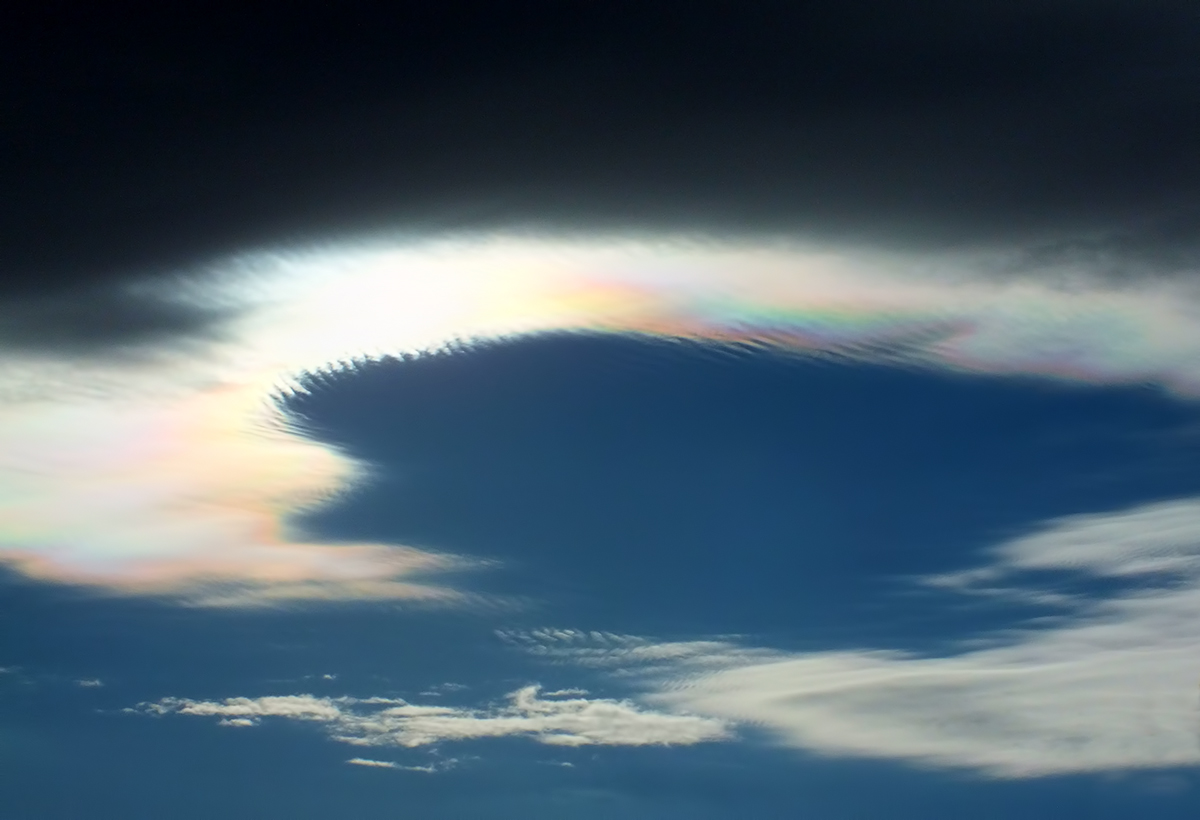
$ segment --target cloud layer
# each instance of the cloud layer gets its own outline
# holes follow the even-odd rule
[[[542,695],[538,686],[528,686],[511,693],[503,705],[475,709],[459,707],[415,705],[396,698],[320,698],[309,695],[273,696],[254,698],[235,697],[216,702],[174,698],[139,705],[137,711],[155,715],[177,714],[218,718],[222,725],[241,727],[257,726],[265,717],[320,723],[333,740],[357,746],[391,746],[414,748],[446,742],[505,737],[526,737],[543,744],[569,747],[600,745],[616,746],[687,745],[730,738],[729,724],[719,719],[648,710],[627,701],[556,694]],[[355,764],[384,766],[389,764],[355,758]]]
[[[163,8],[128,20],[80,6],[69,13],[22,5],[0,25],[0,47],[15,67],[1,99],[11,116],[1,166],[9,195],[0,206],[0,286],[32,289],[143,270],[174,270],[239,248],[384,224],[413,230],[519,228],[699,230],[732,233],[775,230],[822,239],[945,247],[1018,244],[1122,246],[1169,267],[1191,267],[1197,256],[1192,226],[1200,199],[1194,108],[1196,20],[1190,4],[1173,0],[961,3],[944,0],[800,4],[692,2],[685,15],[671,2],[560,3],[534,0],[516,5],[459,0],[434,6],[395,4],[351,11],[317,6],[292,9],[285,24],[265,8],[226,15]]]

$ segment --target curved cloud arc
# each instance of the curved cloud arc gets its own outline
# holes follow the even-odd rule
[[[156,594],[197,603],[235,605],[318,599],[463,600],[453,589],[430,582],[428,574],[464,565],[462,559],[399,544],[317,544],[295,530],[296,514],[341,495],[370,469],[300,430],[278,409],[278,396],[303,388],[306,375],[370,358],[434,350],[453,343],[560,330],[624,332],[736,342],[912,365],[1002,374],[1027,374],[1105,382],[1157,381],[1185,395],[1200,394],[1200,300],[1177,283],[1121,288],[1071,274],[1043,280],[991,277],[983,260],[902,258],[826,249],[753,246],[683,238],[558,241],[478,236],[402,244],[349,245],[239,256],[190,289],[216,304],[237,306],[219,335],[110,357],[8,348],[0,356],[0,561],[32,577],[128,594]]]

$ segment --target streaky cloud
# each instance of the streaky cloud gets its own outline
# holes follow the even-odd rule
[[[273,696],[254,698],[236,697],[214,702],[169,697],[128,710],[158,716],[175,714],[218,718],[223,725],[253,727],[266,717],[321,723],[333,740],[357,746],[423,747],[445,742],[505,737],[526,737],[543,744],[557,746],[618,746],[685,745],[729,739],[728,724],[720,719],[644,709],[624,700],[543,694],[538,686],[531,685],[512,692],[504,704],[480,708],[416,705],[397,698],[321,698],[310,695]],[[388,765],[374,760],[358,765]]]
[[[1001,633],[979,635],[965,651],[945,656],[921,656],[883,649],[795,652],[748,646],[734,639],[671,642],[561,630],[501,634],[507,642],[554,661],[608,669],[646,685],[645,703],[762,727],[782,744],[824,755],[896,759],[927,767],[969,770],[993,778],[1020,778],[1081,773],[1200,765],[1200,655],[1195,627],[1200,610],[1200,500],[1186,499],[1047,522],[1033,533],[996,546],[991,562],[977,570],[925,580],[965,591],[995,585],[1019,574],[1023,593],[1042,573],[1067,571],[1088,578],[1123,578],[1138,582],[1102,598],[1067,598],[1072,608],[1057,618]]]
[[[458,763],[457,759],[451,758],[426,765],[405,765],[390,761],[385,761],[359,757],[347,759],[347,764],[371,768],[379,768],[432,774],[448,770],[455,767]]]

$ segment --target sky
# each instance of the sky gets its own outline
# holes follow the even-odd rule
[[[0,540],[0,815],[6,818],[518,818],[1195,817],[1200,795],[1200,256],[1197,91],[1200,22],[1190,4],[1158,2],[640,3],[253,4],[241,6],[21,4],[0,13],[0,102]]]

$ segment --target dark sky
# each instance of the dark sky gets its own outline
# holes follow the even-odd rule
[[[1036,254],[1079,253],[1137,259],[1165,270],[1186,266],[1193,255],[1192,225],[1200,211],[1198,14],[1194,3],[1145,0],[1074,2],[671,2],[595,2],[144,4],[13,3],[1,19],[0,267],[6,289],[39,290],[173,269],[246,247],[380,228],[409,230],[496,226],[571,230],[663,228],[799,235],[822,239],[936,248],[1004,246]]]

